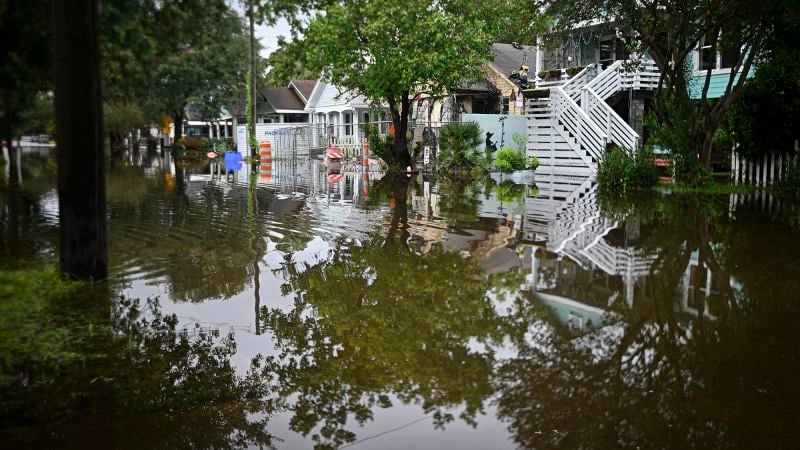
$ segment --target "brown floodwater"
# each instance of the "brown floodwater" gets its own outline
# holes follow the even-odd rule
[[[573,449],[787,449],[800,447],[800,223],[800,201],[761,194],[710,195],[658,193],[629,199],[602,195],[592,180],[535,174],[536,185],[522,185],[501,177],[477,183],[452,182],[426,173],[398,179],[344,165],[336,174],[316,160],[275,160],[270,171],[245,166],[229,172],[221,162],[182,160],[142,149],[111,160],[107,172],[110,274],[108,282],[20,312],[18,322],[3,321],[0,349],[0,448],[134,448]],[[0,186],[0,271],[36,271],[57,265],[58,209],[54,155],[46,148],[28,148]]]

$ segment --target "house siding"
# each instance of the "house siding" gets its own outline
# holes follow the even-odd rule
[[[334,85],[330,84],[326,84],[317,104],[318,107],[335,106],[341,104],[341,100],[337,101],[336,97],[339,96],[339,91]]]
[[[504,97],[509,97],[509,115],[524,115],[524,107],[516,107],[513,98],[521,94],[519,87],[512,82],[506,77],[487,64],[484,68],[485,78],[499,90],[501,98]],[[532,74],[528,75],[532,77],[536,75]]]
[[[730,77],[729,73],[712,73],[707,98],[714,99],[722,97],[726,89]],[[705,74],[694,74],[691,78],[689,85],[689,89],[690,97],[696,100],[701,99],[706,76]],[[752,78],[756,72],[752,70],[748,73],[748,78]],[[734,83],[738,81],[741,74],[737,73]]]

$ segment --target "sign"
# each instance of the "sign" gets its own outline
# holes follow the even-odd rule
[[[242,154],[238,152],[226,152],[224,158],[224,162],[226,170],[230,171],[231,170],[236,171],[241,170],[242,166]]]
[[[247,131],[245,126],[238,126],[237,129],[237,149],[241,152],[247,151]]]
[[[523,106],[523,98],[522,96],[518,96],[515,102],[515,107],[518,108],[522,108]]]
[[[430,162],[430,148],[429,146],[425,146],[424,149],[424,161],[423,159],[424,165],[428,165]]]

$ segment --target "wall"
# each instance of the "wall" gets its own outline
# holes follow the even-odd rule
[[[724,73],[712,73],[707,98],[710,99],[720,98],[724,93],[730,78],[730,72],[726,69]],[[702,91],[704,85],[706,76],[705,73],[699,74],[698,72],[694,72],[690,80],[689,88],[690,92],[690,97],[693,99],[701,99]],[[756,74],[754,69],[749,72],[748,78],[750,78]],[[734,83],[738,82],[740,74],[737,73]]]
[[[309,127],[310,124],[306,123],[263,124],[262,124],[256,124],[256,136],[258,141],[267,140],[273,142],[273,148],[275,145],[275,132],[282,129],[301,127]],[[237,150],[242,153],[247,154],[247,132],[246,125],[238,125],[236,130],[237,138]]]
[[[482,152],[486,146],[484,144],[487,132],[494,133],[491,139],[497,146],[498,150],[504,146],[516,147],[513,137],[515,133],[521,135],[527,141],[527,127],[526,116],[522,115],[473,114],[462,114],[462,121],[467,122],[476,122],[481,129],[481,137],[482,143],[479,148]],[[506,118],[501,123],[500,118]]]
[[[502,97],[509,97],[509,109],[508,114],[513,115],[520,115],[524,114],[524,104],[520,104],[518,108],[514,99],[521,94],[520,88],[490,65],[486,65],[484,68],[484,72],[486,79],[496,87],[500,91],[501,103],[502,106]],[[529,73],[529,79],[533,79],[535,77],[535,73]]]

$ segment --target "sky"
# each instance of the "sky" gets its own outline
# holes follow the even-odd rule
[[[255,31],[256,37],[262,45],[261,56],[266,57],[277,48],[277,40],[278,36],[290,37],[290,28],[288,23],[285,19],[280,19],[275,26],[260,25],[256,24]],[[245,18],[244,6],[240,0],[229,0],[229,4],[235,9]]]

